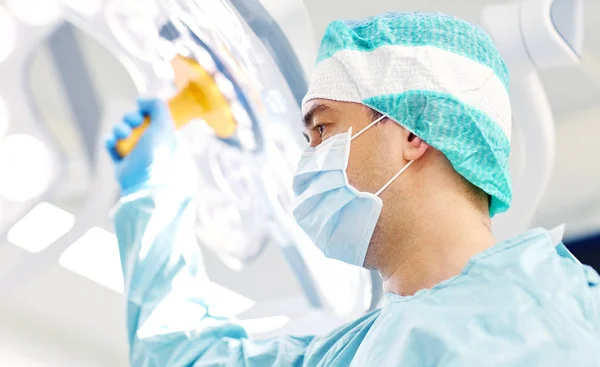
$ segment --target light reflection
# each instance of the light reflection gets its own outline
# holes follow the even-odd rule
[[[67,6],[76,12],[86,16],[95,16],[102,10],[103,0],[61,0],[63,4]]]
[[[2,172],[2,178],[0,181],[0,195],[12,201],[27,201],[36,197],[43,193],[49,186],[51,182],[53,173],[53,163],[50,152],[45,144],[38,139],[32,136],[21,134],[8,136],[0,142],[0,172]]]
[[[47,202],[42,202],[36,206],[9,230],[7,237],[9,242],[30,252],[36,253],[45,249],[69,231],[73,226],[75,222],[75,217],[70,213]]]
[[[97,227],[93,227],[64,251],[61,255],[58,263],[65,268],[106,287],[118,293],[123,293],[124,285],[120,261],[117,238],[114,234]]]
[[[240,325],[250,334],[256,334],[270,332],[278,329],[286,325],[290,321],[290,317],[284,316],[279,315],[275,316],[253,319],[241,320]]]
[[[17,29],[16,24],[13,18],[4,7],[0,6],[0,63],[7,59],[9,55],[13,52],[16,45],[17,39]],[[2,122],[2,116],[0,110],[0,122]]]
[[[0,140],[3,138],[6,133],[8,129],[10,118],[10,114],[9,109],[6,103],[2,97],[0,97]]]
[[[117,237],[112,233],[97,227],[93,227],[64,251],[59,260],[61,266],[99,284],[119,293],[124,293],[124,280],[122,274]],[[204,303],[210,307],[211,314],[232,317],[249,310],[256,302],[213,282],[203,283],[199,280],[189,278],[186,274],[182,273],[183,276],[173,280],[173,289],[192,287],[203,287]]]
[[[152,62],[160,56],[159,53],[162,47],[159,40],[158,25],[160,14],[160,10],[155,1],[149,0],[114,0],[107,4],[105,11],[106,15],[106,19],[113,33],[127,51],[141,60]]]
[[[48,24],[58,20],[62,14],[62,3],[56,0],[7,0],[6,5],[9,12],[13,14],[15,18],[27,24],[39,26]]]

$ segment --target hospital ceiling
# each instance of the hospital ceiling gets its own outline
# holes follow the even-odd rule
[[[38,275],[0,302],[0,345],[23,350],[23,353],[43,353],[49,359],[60,360],[62,353],[82,362],[75,365],[126,366],[127,352],[125,343],[123,309],[119,294],[108,288],[66,271],[56,264]],[[600,34],[600,1],[586,0],[586,48],[581,66],[555,70],[543,74],[542,78],[556,119],[557,133],[556,167],[549,187],[536,217],[536,224],[549,227],[565,222],[569,225],[566,233],[577,236],[600,232],[600,170],[595,158],[600,156],[600,146],[597,142],[600,135],[600,39],[591,35]],[[441,11],[478,23],[481,8],[487,4],[510,1],[488,0],[304,0],[314,28],[315,42],[330,20],[337,18],[361,18],[386,11]],[[52,73],[46,72],[53,66],[48,47],[41,47],[32,69],[33,86],[37,91],[35,99],[53,126],[52,133],[60,135],[67,151],[82,152],[86,149],[69,122],[72,117],[66,108],[60,84]],[[132,79],[120,63],[96,43],[83,36],[78,39],[90,68],[98,69],[93,82],[101,93],[111,93],[113,104],[104,108],[103,113],[117,115],[130,107],[136,92]],[[251,265],[255,273],[266,267],[271,271],[263,273],[261,280],[269,281],[270,291],[292,296],[299,287],[287,270],[280,266],[281,253],[269,246],[257,262]],[[59,204],[67,210],[77,207],[89,193],[85,189],[89,174],[84,165],[73,161],[73,167],[81,167],[71,171],[59,191],[63,193]],[[240,274],[225,271],[215,265],[218,261],[214,255],[206,253],[208,268],[227,286],[236,284],[246,289],[258,300],[270,298],[269,291]],[[16,247],[1,246],[0,251],[0,274],[9,271],[28,254]],[[101,227],[110,228],[108,217]],[[89,364],[94,358],[98,364]],[[273,278],[273,272],[281,275]]]

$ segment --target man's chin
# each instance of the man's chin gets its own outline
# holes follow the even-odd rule
[[[368,270],[377,270],[378,258],[377,254],[378,252],[373,243],[370,243],[368,248],[363,266],[363,268],[367,269]]]

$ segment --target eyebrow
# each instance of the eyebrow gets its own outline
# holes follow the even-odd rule
[[[332,108],[326,105],[320,104],[315,104],[303,117],[304,126],[307,128],[311,127],[312,121],[314,116],[321,113],[333,110]]]

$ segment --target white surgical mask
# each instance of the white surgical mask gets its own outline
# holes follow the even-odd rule
[[[293,211],[294,217],[299,225],[326,256],[354,265],[363,266],[369,244],[383,205],[379,195],[405,171],[414,161],[409,162],[380,189],[374,194],[360,191],[349,184],[346,172],[350,151],[351,142],[384,118],[382,116],[351,137],[351,131],[333,136],[314,148],[310,147],[306,149],[299,163],[293,182],[293,187],[296,198]]]

